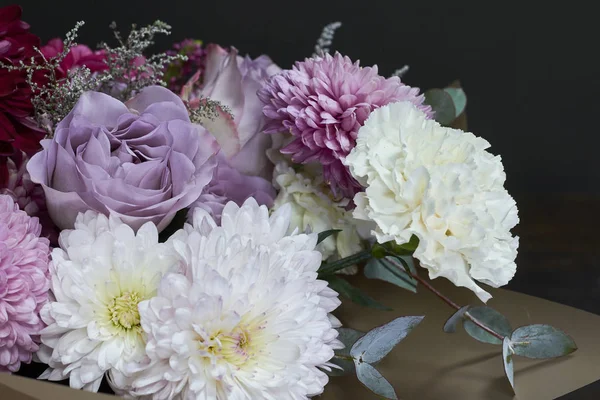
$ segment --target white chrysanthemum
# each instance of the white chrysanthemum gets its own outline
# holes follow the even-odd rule
[[[330,289],[324,281],[317,280],[317,270],[321,262],[321,254],[315,250],[317,234],[298,234],[286,236],[290,215],[290,207],[282,207],[269,218],[268,209],[250,198],[240,208],[232,201],[225,206],[219,227],[203,209],[196,209],[192,224],[177,232],[168,241],[185,261],[189,271],[184,274],[168,274],[163,279],[156,297],[139,304],[142,326],[147,335],[147,361],[142,365],[131,365],[131,372],[137,372],[129,382],[128,395],[156,399],[200,399],[271,400],[304,399],[322,392],[329,378],[320,368],[328,369],[335,349],[343,347],[336,338],[339,321],[329,314],[340,304],[337,293]]]
[[[374,232],[380,244],[394,239],[399,244],[407,243],[413,234],[421,240],[414,255],[429,272],[431,278],[444,276],[458,286],[464,286],[474,291],[483,302],[492,297],[477,285],[474,280],[496,287],[506,284],[515,275],[518,238],[511,235],[510,231],[518,222],[516,203],[504,188],[505,175],[500,157],[487,152],[488,142],[467,132],[440,126],[436,121],[426,119],[426,115],[408,101],[390,104],[372,112],[364,125],[359,131],[356,146],[346,160],[354,177],[366,187],[366,192],[355,195],[355,217],[374,221],[377,226]]]
[[[361,251],[363,247],[355,224],[361,222],[354,219],[351,212],[346,210],[348,203],[347,198],[340,201],[334,199],[329,186],[325,184],[322,178],[322,174],[315,174],[315,178],[297,172],[285,162],[280,162],[275,166],[273,182],[279,193],[274,202],[272,209],[276,210],[286,204],[291,205],[291,222],[288,231],[290,233],[297,229],[303,232],[309,230],[316,233],[337,229],[342,231],[328,237],[316,247],[323,254],[323,260],[344,258]],[[356,273],[356,265],[342,270],[346,273]]]
[[[39,378],[54,380],[68,379],[71,387],[93,391],[97,391],[104,375],[107,371],[109,380],[118,379],[125,363],[139,361],[144,357],[145,343],[140,323],[138,303],[155,296],[161,277],[165,272],[177,267],[178,258],[169,246],[158,243],[158,233],[154,223],[146,223],[136,233],[116,217],[108,218],[91,211],[78,216],[73,230],[64,230],[60,236],[60,247],[53,250],[50,268],[51,280],[51,301],[41,310],[41,317],[48,326],[41,332],[42,347],[38,353],[39,359],[50,367]]]

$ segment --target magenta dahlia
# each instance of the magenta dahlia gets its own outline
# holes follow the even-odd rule
[[[21,71],[12,71],[0,67],[0,155],[11,155],[17,150],[23,150],[30,155],[40,148],[40,141],[46,134],[33,123],[32,118],[34,109],[31,103],[32,91],[26,81],[26,73]],[[0,8],[0,61],[5,64],[17,65],[21,61],[27,62],[35,53],[34,46],[39,46],[39,38],[33,34],[29,32],[29,25],[21,20],[21,7],[14,5]]]
[[[293,161],[299,163],[319,162],[323,167],[324,178],[330,185],[334,193],[350,197],[363,189],[351,175],[348,169],[342,163],[354,146],[358,131],[373,110],[392,102],[403,101],[410,101],[430,116],[432,116],[432,108],[424,104],[424,96],[419,94],[419,89],[402,84],[398,77],[386,78],[379,75],[377,67],[360,67],[358,61],[353,64],[349,58],[337,53],[333,56],[328,54],[299,62],[290,70],[286,70],[270,79],[257,94],[265,105],[263,111],[268,120],[264,133],[290,132],[295,138],[291,143],[281,149],[282,153],[291,155]]]
[[[50,250],[48,239],[39,237],[41,229],[38,219],[29,217],[8,195],[0,195],[0,372],[17,372],[22,362],[27,363],[31,362],[33,353],[38,350],[39,334],[44,325],[40,317],[39,312],[48,299],[49,282],[48,267]]]
[[[93,73],[107,70],[109,67],[105,60],[107,58],[105,50],[99,50],[95,51],[85,45],[79,44],[70,48],[68,53],[55,71],[58,80],[68,77],[68,72],[76,68],[85,66]],[[64,44],[63,40],[59,38],[55,38],[50,40],[47,44],[40,49],[43,55],[48,59],[56,57],[64,51]]]

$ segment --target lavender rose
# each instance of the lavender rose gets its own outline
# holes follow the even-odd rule
[[[95,92],[84,93],[69,115],[57,125],[53,139],[42,140],[43,150],[31,159],[27,167],[33,181],[42,185],[46,196],[48,210],[53,221],[62,229],[72,228],[77,214],[89,210],[115,215],[134,229],[149,221],[155,223],[159,231],[166,227],[178,211],[187,207],[195,201],[212,178],[219,146],[210,134],[200,126],[191,123],[186,107],[180,98],[167,89],[157,86],[146,87],[138,96],[124,104],[106,94]]]
[[[205,208],[218,222],[224,205],[229,201],[235,201],[240,207],[247,198],[252,197],[260,204],[272,206],[276,192],[271,182],[273,165],[267,157],[266,152],[272,145],[271,136],[262,134],[266,120],[262,111],[263,105],[256,93],[269,78],[282,70],[268,57],[263,55],[255,59],[239,56],[235,47],[228,50],[211,43],[206,49],[205,69],[201,78],[199,72],[186,84],[181,93],[182,97],[192,108],[198,106],[203,98],[209,98],[217,101],[228,108],[231,113],[221,113],[218,118],[209,118],[201,122],[216,138],[221,147],[221,151],[218,156],[218,166],[213,179],[197,202],[190,209],[189,218],[193,216],[192,210],[196,207]]]

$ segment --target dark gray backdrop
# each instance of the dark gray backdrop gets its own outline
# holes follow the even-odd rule
[[[600,142],[593,119],[595,94],[598,84],[594,67],[581,58],[593,50],[586,43],[595,29],[587,21],[594,14],[579,10],[576,21],[567,17],[566,10],[535,9],[533,13],[525,13],[526,4],[429,1],[364,1],[312,0],[280,1],[254,0],[205,1],[109,0],[94,2],[78,0],[61,0],[51,1],[21,0],[25,19],[43,40],[62,35],[78,20],[86,21],[80,36],[81,42],[93,44],[110,37],[108,25],[114,19],[124,32],[130,23],[145,24],[159,18],[173,26],[172,37],[158,41],[157,48],[165,49],[170,41],[191,37],[226,45],[235,45],[241,52],[256,56],[265,52],[284,68],[312,52],[312,47],[324,24],[338,19],[344,24],[336,36],[334,48],[366,65],[378,64],[382,74],[388,75],[406,63],[412,68],[404,80],[411,85],[426,88],[443,86],[455,79],[460,79],[467,93],[470,130],[492,142],[492,151],[503,156],[508,174],[508,189],[514,192],[599,192],[600,170],[594,154]]]

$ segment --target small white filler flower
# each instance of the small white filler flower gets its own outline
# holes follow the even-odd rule
[[[407,243],[414,234],[420,241],[414,255],[428,271],[431,278],[444,276],[458,286],[464,286],[475,292],[482,301],[487,301],[491,296],[476,284],[476,280],[494,287],[505,285],[515,274],[518,239],[509,232],[518,222],[517,208],[514,200],[504,188],[505,176],[500,157],[488,153],[489,142],[470,133],[445,127],[430,119],[410,102],[397,102],[374,110],[358,133],[357,144],[345,161],[354,177],[366,188],[365,192],[357,194],[354,199],[356,206],[354,217],[374,221],[377,226],[374,232],[379,243],[393,240],[399,244]]]
[[[285,162],[281,161],[275,165],[273,182],[279,194],[275,199],[272,209],[276,210],[286,204],[291,206],[291,221],[288,232],[295,230],[305,231],[309,230],[316,233],[336,229],[341,231],[329,236],[316,247],[323,254],[323,260],[333,260],[350,256],[362,250],[363,246],[356,225],[363,222],[352,217],[352,212],[346,209],[349,199],[335,200],[329,187],[322,178],[322,171],[315,172],[313,176],[305,172],[301,173],[297,172]],[[352,266],[340,271],[349,274],[356,273],[358,267]]]
[[[270,217],[268,209],[250,198],[240,207],[232,202],[225,205],[220,226],[200,207],[194,213],[193,224],[177,232],[168,241],[181,256],[188,268],[187,272],[167,274],[162,280],[157,296],[140,304],[141,323],[148,340],[147,348],[148,360],[142,365],[131,365],[131,371],[136,373],[128,383],[128,395],[156,399],[274,400],[305,399],[321,393],[328,379],[322,368],[327,369],[335,349],[344,347],[336,338],[339,321],[329,314],[340,304],[337,293],[327,287],[327,283],[316,279],[322,255],[315,249],[318,234],[295,234],[287,236],[290,214],[289,206],[282,207]]]
[[[110,382],[119,378],[125,364],[142,360],[145,353],[145,342],[140,324],[138,303],[155,296],[162,274],[173,268],[178,268],[178,258],[166,244],[159,244],[156,226],[152,223],[146,223],[136,233],[118,219],[89,211],[78,216],[73,230],[64,230],[60,236],[60,248],[53,249],[50,267],[51,285],[51,300],[41,311],[41,317],[48,326],[40,332],[42,345],[38,354],[39,359],[50,367],[39,377],[44,379],[57,380],[69,379],[70,386],[74,388],[97,391],[106,372]]]

